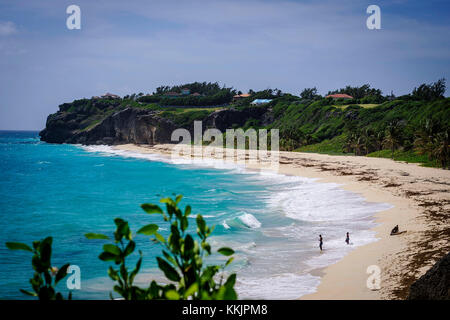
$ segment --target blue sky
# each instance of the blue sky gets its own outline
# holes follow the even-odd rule
[[[316,86],[322,94],[339,87],[368,83],[386,93],[405,94],[421,83],[429,83],[443,77],[450,79],[450,1],[437,1],[341,1],[238,0],[116,1],[44,0],[38,1],[0,0],[0,129],[43,129],[48,114],[55,112],[61,103],[110,92],[122,95],[138,92],[151,93],[161,84],[169,85],[195,81],[217,81],[240,90],[277,88],[297,94],[304,88]],[[67,30],[66,25],[66,9],[71,3],[81,7],[81,30]],[[368,30],[366,26],[366,9],[371,3],[381,7],[381,30]]]

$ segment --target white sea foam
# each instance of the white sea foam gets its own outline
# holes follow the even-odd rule
[[[119,149],[106,145],[91,145],[87,146],[83,145],[76,145],[87,151],[101,154],[103,156],[119,156],[127,158],[145,159],[146,160],[161,162],[178,165],[180,169],[203,168],[212,168],[216,169],[229,170],[233,173],[246,174],[254,174],[248,171],[243,164],[234,163],[218,159],[206,158],[192,158],[188,159],[181,157],[172,157],[151,153],[141,153],[133,151]]]
[[[247,227],[252,228],[259,228],[261,227],[261,223],[251,214],[247,213],[245,213],[241,215],[240,214],[239,218]]]

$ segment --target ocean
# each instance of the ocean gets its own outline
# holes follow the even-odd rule
[[[109,299],[112,283],[107,276],[108,263],[98,260],[103,242],[85,239],[84,234],[88,232],[112,234],[114,227],[113,218],[120,217],[128,221],[133,231],[148,223],[162,223],[160,217],[144,213],[139,206],[143,203],[157,203],[161,197],[183,194],[182,207],[190,203],[193,211],[190,227],[194,226],[196,213],[202,214],[209,225],[217,225],[210,242],[215,250],[224,245],[236,250],[236,258],[229,271],[238,273],[236,288],[240,299],[294,299],[315,291],[321,280],[314,271],[336,262],[352,249],[376,240],[374,232],[369,230],[375,226],[374,213],[391,208],[389,204],[367,202],[360,195],[340,189],[338,184],[317,182],[313,179],[250,171],[238,165],[225,165],[212,161],[197,161],[193,163],[174,162],[156,155],[145,155],[116,150],[108,146],[55,145],[41,142],[37,132],[0,131],[0,278],[0,299],[28,299],[18,289],[30,289],[28,279],[32,276],[31,253],[8,250],[3,243],[10,241],[30,243],[48,236],[53,236],[53,265],[59,266],[65,263],[79,265],[81,272],[81,289],[73,291],[73,299]],[[137,247],[145,254],[141,274],[136,280],[143,286],[152,279],[164,280],[157,267],[156,256],[161,255],[161,248],[143,236],[136,236]],[[320,253],[318,246],[319,233],[324,237],[324,252]],[[350,232],[351,244],[345,245],[345,232]],[[65,283],[61,282],[57,288],[66,293]],[[211,262],[217,262],[219,258],[211,257]],[[160,232],[167,235],[167,227]]]

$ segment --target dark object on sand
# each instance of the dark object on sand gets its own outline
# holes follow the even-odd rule
[[[408,300],[450,300],[450,253],[448,253],[431,268],[421,277],[411,285]]]
[[[399,228],[397,224],[392,230],[390,234],[391,235],[397,234],[399,230]]]
[[[390,234],[391,236],[395,235],[399,235],[407,232],[408,231],[403,231],[399,232],[399,229],[397,224],[392,230]]]

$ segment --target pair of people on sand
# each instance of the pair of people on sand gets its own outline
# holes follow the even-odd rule
[[[320,251],[323,251],[323,240],[322,235],[319,235],[319,245]],[[349,236],[349,232],[346,233],[346,237],[345,241],[347,244],[348,246],[349,244],[349,240],[350,242]]]

